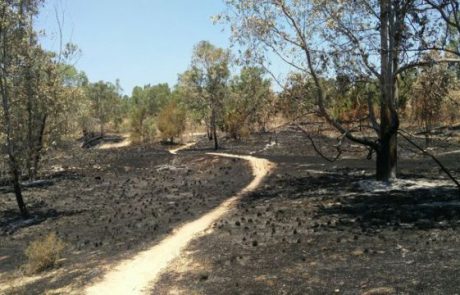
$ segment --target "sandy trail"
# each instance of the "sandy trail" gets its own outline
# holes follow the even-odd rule
[[[194,143],[196,142],[191,142],[189,143],[188,143],[182,146],[178,147],[174,149],[169,150],[170,153],[174,155],[177,155],[178,152],[182,150],[184,150],[196,144]]]
[[[160,275],[175,258],[179,257],[184,248],[194,239],[204,235],[211,225],[227,213],[229,209],[233,208],[244,195],[256,189],[276,165],[267,160],[254,157],[220,153],[208,153],[208,155],[215,156],[242,159],[250,163],[254,176],[253,180],[242,190],[239,193],[225,201],[219,206],[203,216],[196,220],[188,223],[173,231],[173,233],[158,244],[147,250],[141,252],[131,259],[123,261],[109,271],[101,281],[89,287],[85,290],[85,294],[148,294],[149,289],[154,286]],[[193,143],[169,151],[174,155],[179,151],[190,147]]]

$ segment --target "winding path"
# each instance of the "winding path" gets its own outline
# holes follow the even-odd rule
[[[139,253],[131,259],[123,261],[117,265],[105,275],[103,279],[85,290],[85,294],[92,295],[109,294],[113,295],[118,294],[148,294],[149,289],[154,286],[160,275],[175,258],[179,257],[184,248],[194,239],[204,235],[211,225],[227,213],[229,209],[233,208],[244,195],[256,189],[275,166],[275,164],[265,159],[258,158],[251,156],[237,155],[221,153],[207,153],[207,155],[231,158],[243,159],[250,163],[254,176],[253,180],[242,190],[234,196],[226,200],[216,208],[204,215],[198,219],[188,223],[173,231],[173,233],[149,249]],[[186,149],[194,144],[191,143],[169,151],[172,154],[176,154],[181,150]]]

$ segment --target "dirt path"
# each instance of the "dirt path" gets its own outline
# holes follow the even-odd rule
[[[209,153],[207,155],[242,159],[248,161],[251,165],[254,174],[254,178],[244,189],[234,196],[230,198],[208,213],[196,220],[188,223],[177,229],[168,237],[163,240],[158,244],[147,250],[141,252],[131,259],[123,261],[111,269],[100,282],[88,287],[85,291],[86,294],[147,294],[149,288],[153,286],[160,275],[174,259],[180,256],[182,250],[194,239],[198,237],[203,236],[213,223],[224,215],[246,194],[256,189],[274,167],[274,164],[267,160],[249,156],[244,156],[220,153]],[[174,155],[179,151],[190,147],[193,143],[169,151]]]
[[[132,143],[130,139],[130,135],[128,134],[123,134],[123,140],[119,142],[113,143],[105,143],[98,146],[97,149],[104,150],[110,149],[114,149],[126,147],[130,146]]]
[[[196,142],[191,142],[189,143],[188,143],[184,145],[174,149],[169,150],[170,153],[174,155],[176,155],[179,151],[184,150],[196,144],[194,143]]]

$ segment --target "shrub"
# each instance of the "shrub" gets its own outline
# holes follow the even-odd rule
[[[25,253],[28,261],[26,267],[26,272],[31,273],[37,273],[53,267],[55,266],[60,257],[65,246],[64,242],[54,233],[50,233],[50,234],[43,238],[34,241],[26,248]]]
[[[184,131],[186,127],[186,114],[174,101],[165,106],[159,115],[157,123],[157,126],[162,135],[163,139],[168,140],[168,139],[172,142],[175,137],[179,137]]]

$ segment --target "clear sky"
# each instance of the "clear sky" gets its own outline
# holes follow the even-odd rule
[[[76,68],[85,71],[91,81],[104,80],[114,82],[118,77],[126,95],[130,94],[133,87],[137,85],[154,84],[166,82],[172,85],[176,83],[178,74],[186,70],[190,63],[193,46],[201,40],[207,40],[220,47],[229,47],[229,29],[224,31],[222,26],[212,24],[211,17],[224,9],[223,1],[219,0],[48,0],[37,20],[37,28],[46,30],[47,36],[41,41],[45,47],[55,51],[59,49],[59,33],[55,12],[55,7],[60,15],[64,15],[63,30],[63,41],[75,43],[83,51],[76,63]]]

